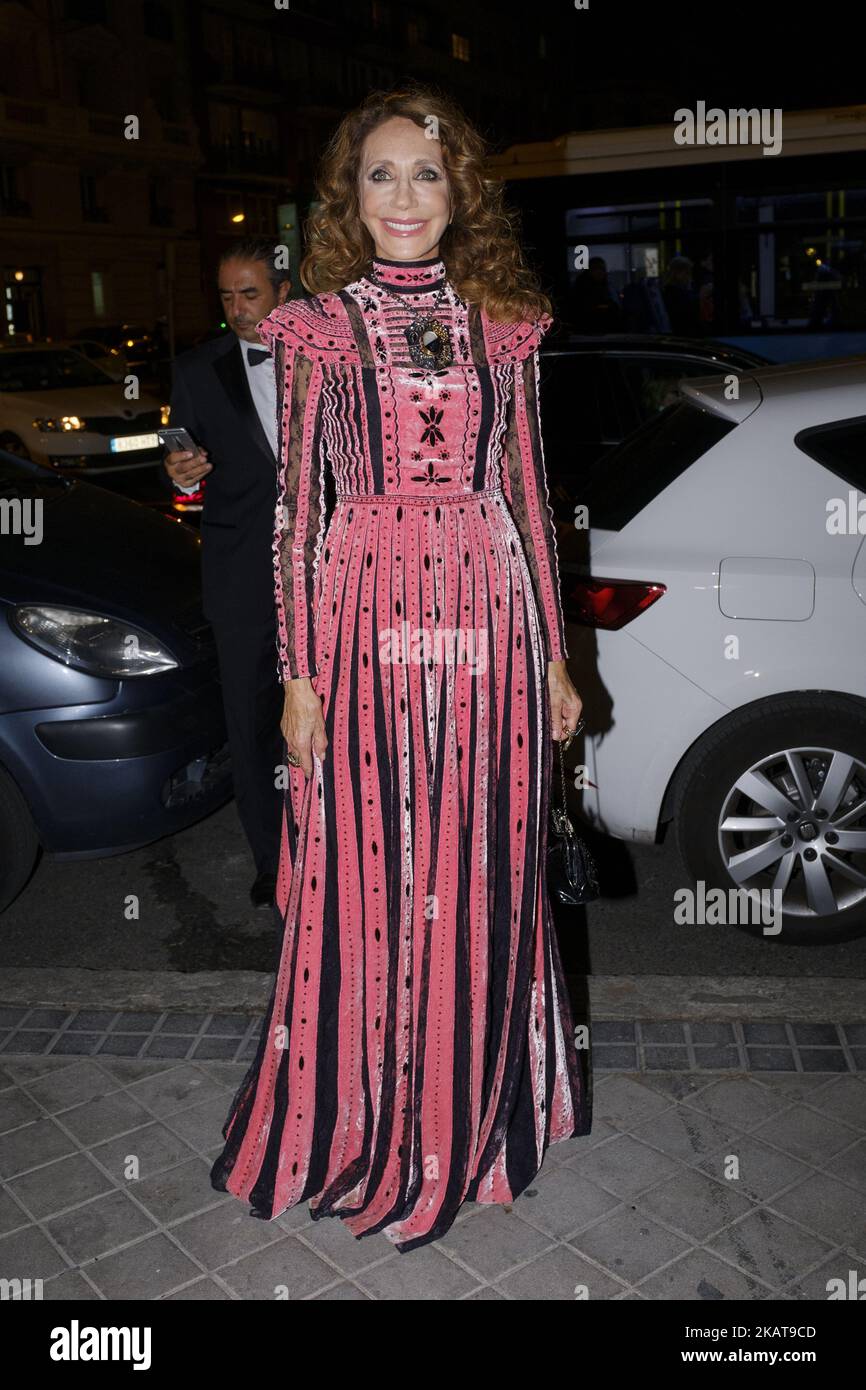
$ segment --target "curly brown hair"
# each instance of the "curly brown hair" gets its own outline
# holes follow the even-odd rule
[[[300,279],[310,294],[338,290],[367,273],[376,247],[360,216],[358,174],[363,143],[370,132],[393,117],[406,117],[425,130],[431,117],[436,118],[443,161],[449,181],[453,208],[452,221],[441,237],[440,252],[455,290],[467,303],[479,303],[494,321],[534,320],[553,311],[550,299],[541,290],[536,275],[525,265],[519,238],[517,213],[504,204],[502,182],[485,176],[487,144],[453,99],[435,87],[412,82],[391,90],[376,90],[342,119],[323,153],[317,183],[318,205],[311,210],[305,222],[306,252],[300,266]]]

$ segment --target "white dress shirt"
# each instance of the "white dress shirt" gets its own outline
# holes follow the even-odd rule
[[[264,351],[261,345],[239,340],[245,369],[252,398],[260,421],[276,458],[278,445],[276,414],[277,408],[276,386],[274,366],[272,356],[251,366],[248,357],[249,350]],[[179,490],[189,494],[198,490],[198,484],[191,487],[182,487],[176,484]]]

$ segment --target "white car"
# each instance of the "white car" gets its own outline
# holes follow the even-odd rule
[[[121,380],[130,371],[125,354],[122,349],[115,347],[109,347],[102,343],[87,338],[71,340],[67,345],[99,367],[114,380]]]
[[[733,924],[774,941],[830,942],[866,935],[866,358],[757,369],[739,379],[711,376],[682,383],[682,397],[610,453],[584,489],[589,525],[572,534],[573,554],[559,549],[571,675],[584,701],[587,726],[580,763],[583,813],[600,829],[623,840],[656,842],[672,820],[698,907],[712,890],[743,908],[745,899],[779,909],[775,927],[763,913],[733,912]]]
[[[54,344],[0,348],[0,448],[49,466],[69,476],[89,476],[94,482],[114,473],[153,467],[163,459],[157,431],[168,421],[168,408],[152,395],[143,392],[138,399],[127,399],[124,386],[72,348]]]

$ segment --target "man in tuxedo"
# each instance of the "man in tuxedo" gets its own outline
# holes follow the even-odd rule
[[[277,670],[273,553],[277,482],[276,391],[272,358],[256,333],[256,324],[286,299],[292,286],[286,272],[275,269],[275,243],[255,238],[237,244],[220,259],[217,285],[229,333],[180,355],[173,364],[171,425],[185,428],[199,447],[196,453],[176,451],[165,456],[166,472],[177,485],[190,491],[206,476],[201,526],[203,606],[216,640],[237,807],[255,861],[256,877],[249,896],[256,906],[267,907],[274,901],[283,801],[275,783],[275,768],[284,761],[280,720],[284,694]]]

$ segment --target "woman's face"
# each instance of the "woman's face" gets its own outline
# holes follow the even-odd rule
[[[368,134],[362,148],[359,175],[360,218],[374,239],[376,255],[389,260],[415,260],[439,255],[439,242],[451,216],[450,192],[439,140],[429,138],[423,129],[406,117],[393,117]]]

